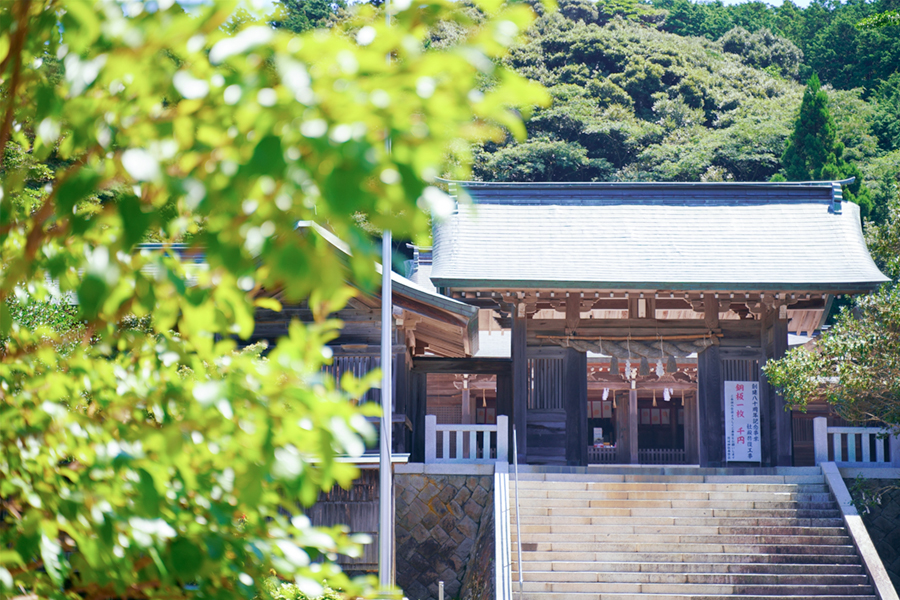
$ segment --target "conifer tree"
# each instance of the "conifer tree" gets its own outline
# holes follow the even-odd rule
[[[784,177],[789,181],[811,181],[840,180],[854,177],[855,181],[844,190],[848,199],[860,205],[862,213],[865,217],[872,211],[872,202],[868,189],[862,184],[861,175],[857,167],[843,159],[844,145],[837,140],[834,121],[829,110],[827,94],[822,90],[818,76],[814,73],[809,79],[802,101],[798,118],[781,159]]]

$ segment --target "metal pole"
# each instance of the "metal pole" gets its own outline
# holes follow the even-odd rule
[[[513,435],[514,475],[515,489],[514,487],[516,516],[517,542],[518,570],[519,588],[520,597],[523,590],[523,573],[522,552],[520,522],[521,518],[518,493],[518,472],[517,449],[517,439],[515,426],[513,426]]]
[[[386,230],[383,235],[382,253],[381,360],[382,373],[381,400],[382,412],[380,436],[379,519],[379,585],[382,590],[386,590],[393,586],[393,495],[391,457],[392,445],[392,349],[393,345],[392,334],[391,242],[392,238],[391,232]]]
[[[383,592],[394,586],[394,511],[391,458],[392,448],[393,393],[392,388],[393,311],[392,294],[392,232],[386,229],[383,233],[382,244],[381,364],[382,374],[381,399],[382,413],[380,435],[379,490],[379,539],[378,560],[379,586]],[[388,28],[391,22],[390,0],[385,0],[385,21]],[[386,149],[389,153],[391,148],[390,138],[386,136]],[[391,58],[389,53],[386,58],[389,65]]]

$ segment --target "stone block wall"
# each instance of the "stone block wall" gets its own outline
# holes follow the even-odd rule
[[[854,479],[844,479],[846,484],[854,500],[861,499],[864,489],[868,496],[880,490],[884,490],[880,495],[880,503],[867,503],[867,507],[859,511],[863,521],[895,588],[900,590],[900,480],[892,479],[867,479],[860,487]]]
[[[438,598],[438,581],[444,581],[445,599],[493,597],[493,476],[439,475],[424,473],[395,474],[394,483],[396,510],[396,571],[397,583],[411,600],[425,600]]]

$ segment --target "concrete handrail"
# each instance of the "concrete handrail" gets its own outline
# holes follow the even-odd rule
[[[426,415],[425,430],[425,464],[442,462],[463,463],[483,463],[508,462],[508,417],[504,415],[498,416],[496,425],[450,424],[437,424],[435,415]],[[442,432],[442,457],[437,459],[437,432]],[[491,434],[496,434],[496,457],[492,456]],[[455,453],[452,457],[451,440],[455,436]]]
[[[511,570],[511,519],[509,497],[509,463],[499,461],[495,464],[494,485],[495,570],[495,600],[513,600]]]
[[[825,462],[820,465],[824,475],[830,489],[839,505],[846,528],[861,558],[863,564],[875,590],[876,596],[881,600],[900,600],[887,572],[862,520],[852,502],[851,497],[837,466],[834,462]]]
[[[891,435],[888,429],[869,427],[827,426],[827,417],[815,417],[813,421],[815,464],[822,464],[829,461],[829,451],[828,434],[832,435],[832,446],[834,453],[834,463],[841,467],[873,467],[900,466],[900,438]],[[856,436],[860,436],[861,455],[856,455]],[[844,456],[842,439],[845,435],[847,442],[847,457]],[[870,445],[873,437],[875,438],[875,455],[872,457]],[[889,461],[886,451],[885,445],[889,445]]]

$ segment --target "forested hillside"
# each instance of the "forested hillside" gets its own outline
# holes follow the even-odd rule
[[[783,172],[782,155],[797,118],[807,79],[816,72],[822,80],[844,160],[860,169],[875,207],[872,217],[879,218],[900,174],[900,26],[862,32],[853,25],[860,19],[893,6],[891,2],[840,4],[815,3],[804,10],[788,2],[778,9],[756,2],[726,7],[720,3],[698,4],[684,0],[655,0],[653,5],[626,0],[562,0],[557,11],[542,14],[507,60],[511,67],[551,89],[553,105],[535,111],[528,123],[528,140],[522,143],[488,144],[476,151],[475,176],[486,181],[629,181],[766,180]]]

